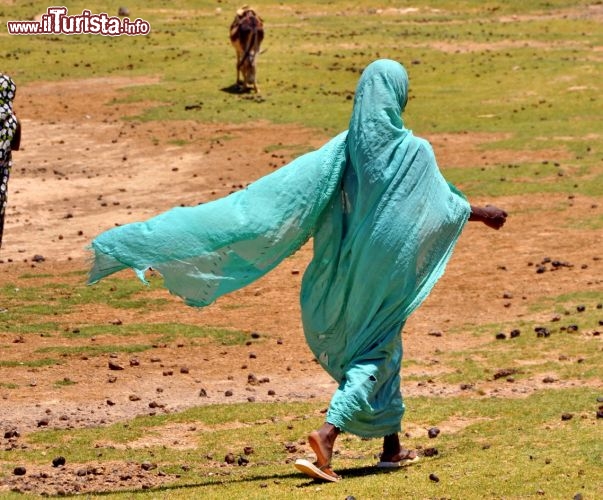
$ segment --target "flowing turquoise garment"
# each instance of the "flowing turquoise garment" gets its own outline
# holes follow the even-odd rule
[[[399,385],[402,354],[401,330],[410,313],[424,300],[442,273],[471,210],[465,198],[442,177],[429,144],[404,127],[401,116],[407,100],[408,81],[405,69],[395,61],[379,60],[366,67],[358,85],[349,129],[316,151],[302,156],[286,166],[227,197],[195,207],[176,208],[144,222],[117,227],[99,235],[92,243],[94,261],[89,280],[91,284],[114,272],[131,266],[144,281],[144,271],[151,267],[163,274],[165,286],[191,306],[205,306],[224,294],[254,282],[314,236],[314,256],[303,277],[301,293],[302,319],[307,342],[322,366],[339,384],[327,414],[327,421],[346,431],[368,438],[399,432],[404,409]]]

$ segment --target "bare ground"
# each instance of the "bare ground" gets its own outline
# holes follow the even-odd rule
[[[74,82],[32,84],[19,89],[16,108],[24,127],[23,151],[14,153],[14,169],[9,186],[9,206],[0,266],[0,283],[22,283],[21,275],[40,273],[40,278],[28,278],[27,283],[45,283],[45,275],[60,276],[87,268],[85,247],[96,234],[114,225],[143,219],[179,204],[192,204],[223,196],[286,163],[305,145],[320,146],[327,138],[314,130],[260,123],[241,125],[202,125],[194,122],[144,123],[123,120],[124,116],[135,115],[142,105],[125,106],[112,103],[122,88],[147,83],[148,79],[105,78]],[[119,311],[95,303],[60,320],[75,325],[84,323],[175,322],[227,327],[260,334],[260,339],[242,347],[196,344],[185,339],[132,356],[78,358],[64,365],[36,369],[0,368],[0,380],[18,385],[18,390],[0,387],[0,431],[17,428],[22,435],[38,428],[43,419],[46,427],[69,428],[111,423],[154,412],[172,412],[196,405],[221,402],[302,400],[312,398],[327,402],[335,386],[314,361],[303,340],[298,302],[299,282],[312,253],[310,243],[260,281],[202,310],[191,309],[163,291],[147,291],[149,297],[168,297],[173,304],[168,315],[162,311]],[[436,373],[446,369],[433,360],[437,351],[460,350],[480,342],[467,334],[448,332],[466,323],[512,322],[527,316],[529,304],[544,296],[573,291],[602,289],[603,252],[594,232],[569,229],[566,221],[601,214],[603,209],[587,198],[552,195],[528,198],[512,197],[496,201],[511,213],[507,225],[499,233],[469,224],[461,239],[445,275],[429,298],[407,323],[404,334],[405,358],[419,362],[404,370],[406,374]],[[486,135],[459,134],[430,136],[441,166],[483,165],[529,159],[554,161],[563,157],[563,151],[483,151],[479,145],[499,138]],[[82,341],[29,335],[24,340],[0,331],[3,360],[29,359],[42,346],[88,342],[98,345],[132,341],[110,335]],[[131,464],[104,465],[102,472],[90,470],[83,476],[102,477],[103,489],[121,488],[120,484],[149,486],[163,478],[143,473]],[[63,486],[66,492],[95,491],[94,479],[79,487],[77,466],[63,470],[63,480],[50,484],[43,467],[33,472],[48,491],[57,492]],[[540,380],[528,380],[505,386],[493,380],[479,388],[483,393],[519,397],[538,389]],[[417,383],[404,385],[405,395],[458,395],[461,387]],[[536,275],[534,266],[545,257],[571,262],[573,267]],[[250,372],[265,381],[252,387],[247,383]],[[67,378],[77,383],[57,388],[55,382]],[[107,367],[110,360],[125,368],[114,372]],[[77,275],[64,279],[75,284],[85,277]],[[34,255],[44,256],[44,262],[33,262]],[[545,312],[540,319],[547,322],[551,315]]]

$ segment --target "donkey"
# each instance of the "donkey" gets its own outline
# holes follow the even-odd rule
[[[257,93],[259,91],[256,80],[256,58],[260,51],[260,46],[264,37],[263,21],[252,8],[246,5],[237,10],[236,15],[230,27],[230,40],[235,49],[237,57],[236,72],[236,77],[237,85],[243,92],[252,89]]]

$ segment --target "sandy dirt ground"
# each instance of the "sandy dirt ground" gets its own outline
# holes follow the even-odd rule
[[[291,160],[293,151],[321,145],[328,138],[314,130],[260,123],[237,125],[202,125],[194,122],[144,123],[122,118],[135,115],[144,105],[113,104],[113,100],[130,86],[149,83],[149,79],[102,78],[75,82],[30,84],[19,89],[15,108],[23,124],[22,150],[14,154],[14,168],[9,185],[9,205],[0,262],[0,284],[19,283],[22,275],[64,276],[87,268],[86,244],[98,233],[117,224],[142,220],[174,206],[195,204],[227,195]],[[0,388],[0,431],[17,428],[22,435],[40,427],[69,428],[111,423],[150,413],[171,412],[202,404],[249,401],[328,400],[336,386],[315,362],[303,339],[298,301],[301,276],[312,254],[311,242],[260,281],[200,311],[186,306],[163,290],[146,291],[150,298],[167,297],[173,304],[169,312],[116,310],[94,303],[60,320],[71,324],[150,323],[175,322],[233,328],[249,332],[251,345],[223,347],[187,341],[160,345],[137,356],[120,355],[72,359],[69,364],[33,369],[0,368],[0,380],[17,384],[19,390]],[[462,349],[480,342],[473,335],[449,332],[466,323],[510,322],[536,316],[528,311],[529,304],[544,296],[580,290],[603,289],[603,251],[595,231],[572,230],[568,221],[603,214],[603,208],[584,196],[551,195],[526,198],[512,197],[495,200],[511,214],[507,224],[499,233],[470,223],[462,236],[446,273],[422,307],[409,319],[404,332],[405,358],[419,361],[403,373],[416,375],[447,370],[434,359],[436,352]],[[441,167],[525,161],[563,161],[568,155],[563,151],[486,151],[480,147],[498,136],[461,134],[429,136]],[[62,342],[69,346],[74,340],[29,336],[22,339],[0,328],[0,342],[5,360],[29,359],[37,349]],[[404,383],[405,395],[455,395],[464,389],[454,385]],[[534,391],[540,381],[526,380],[506,388],[492,381],[479,389],[516,398]],[[535,266],[547,257],[573,264],[553,272],[535,273]],[[84,341],[100,345],[131,341],[126,337],[101,336]],[[68,378],[77,383],[56,388],[55,381]],[[137,474],[117,466],[117,477]],[[80,284],[85,278],[80,274],[65,280]],[[121,365],[124,370],[109,370],[109,361]],[[27,279],[27,283],[45,283],[42,277]],[[550,321],[551,312],[543,312],[540,320]],[[259,379],[257,384],[249,384],[250,373]]]

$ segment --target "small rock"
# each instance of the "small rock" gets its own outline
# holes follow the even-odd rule
[[[439,453],[438,449],[434,447],[424,448],[423,455],[426,457],[430,457],[437,456]]]
[[[156,468],[156,465],[150,462],[146,461],[141,463],[141,468],[146,471],[148,471],[152,470]]]
[[[500,332],[496,334],[495,338],[498,340],[505,340],[506,338],[506,334],[502,332]]]
[[[568,421],[572,419],[573,417],[574,416],[570,413],[563,413],[561,416],[561,420],[564,421]]]
[[[253,447],[249,446],[245,446],[247,447],[244,447],[243,451],[245,455],[249,455],[254,453],[254,451]]]
[[[235,463],[235,457],[232,453],[228,453],[225,457],[224,460],[227,464],[231,464]]]
[[[224,395],[227,397],[229,397],[233,396],[233,392],[232,390],[229,390],[225,391]]]
[[[37,422],[37,426],[39,427],[43,427],[48,426],[50,421],[48,417],[44,417]]]
[[[436,474],[432,473],[429,475],[429,479],[434,482],[439,482],[440,480],[438,476]]]
[[[243,456],[239,456],[237,460],[238,465],[241,466],[245,466],[249,463],[249,459]]]
[[[539,326],[534,329],[536,333],[538,338],[546,338],[550,336],[550,331],[545,327],[544,327]]]
[[[110,360],[108,363],[108,366],[110,370],[118,371],[120,370],[124,370],[123,366],[115,362]]]
[[[131,367],[140,366],[140,362],[137,358],[133,358],[131,359],[130,359],[129,363]]]
[[[547,383],[548,384],[553,383],[557,381],[558,380],[551,376],[546,376],[542,381],[543,383]]]
[[[110,399],[107,399],[106,402],[107,405],[110,406],[114,406],[116,403]]]
[[[585,311],[586,309],[587,308],[583,305],[578,305],[576,309],[577,309],[577,312],[581,312],[580,313]]]
[[[516,338],[520,336],[521,333],[519,329],[513,329],[510,333],[510,337],[512,338]]]
[[[180,368],[180,373],[183,374],[189,374],[189,370],[190,371],[188,367],[184,366]]]
[[[5,439],[9,439],[16,438],[20,437],[20,433],[17,429],[13,428],[6,431],[5,430],[4,437]]]
[[[437,437],[440,433],[440,432],[439,428],[435,427],[430,427],[432,428],[428,429],[428,437],[432,439]]]
[[[132,402],[140,401],[141,398],[138,395],[132,394],[130,395],[129,396],[129,400]]]
[[[63,466],[65,465],[66,461],[65,457],[61,456],[58,456],[52,460],[52,466],[56,468],[56,467]]]
[[[14,475],[21,476],[25,475],[27,471],[25,467],[21,466],[16,466],[13,471]]]
[[[206,389],[202,388],[201,388],[199,392],[199,397],[208,397]]]

